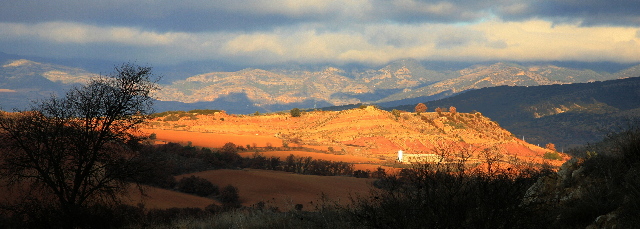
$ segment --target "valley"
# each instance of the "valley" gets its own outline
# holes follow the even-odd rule
[[[140,164],[147,174],[133,179],[143,181],[144,196],[131,186],[124,202],[152,218],[154,214],[180,216],[239,214],[269,211],[274,214],[321,214],[329,206],[336,206],[340,214],[351,214],[346,206],[356,206],[360,210],[388,211],[387,207],[366,207],[370,203],[384,204],[406,188],[411,192],[415,187],[439,189],[430,201],[437,208],[438,195],[456,194],[440,190],[460,185],[456,190],[467,188],[465,198],[484,192],[496,194],[501,189],[510,190],[512,200],[519,200],[538,179],[540,184],[548,174],[561,174],[572,156],[564,153],[565,142],[559,141],[563,148],[555,148],[556,140],[573,139],[580,134],[575,124],[579,122],[595,124],[619,119],[637,111],[637,78],[626,78],[636,73],[637,68],[631,68],[614,74],[549,66],[523,66],[505,63],[473,66],[462,70],[442,72],[430,71],[410,61],[399,61],[379,70],[352,72],[330,67],[321,71],[248,69],[236,72],[202,74],[164,87],[157,94],[162,98],[170,94],[185,101],[156,101],[169,110],[158,109],[140,129],[142,134],[152,136],[141,152]],[[3,65],[9,76],[0,91],[6,102],[19,101],[16,97],[60,90],[81,84],[93,74],[80,70],[22,60]],[[49,83],[52,87],[43,88],[31,87],[25,83],[35,79]],[[535,133],[547,130],[556,133],[555,138],[536,138]],[[202,194],[197,190],[208,182],[216,190]],[[236,199],[229,202],[222,190],[232,189]],[[384,108],[362,102],[405,105]],[[304,108],[295,114],[287,108],[299,105]],[[183,102],[198,109],[181,111]],[[426,102],[426,106],[407,105],[410,101]],[[310,109],[311,104],[331,107],[327,109]],[[527,141],[520,137],[522,128],[527,129]],[[583,154],[594,157],[592,151],[582,150]],[[479,206],[490,207],[479,198]],[[427,186],[419,183],[437,181]],[[233,112],[218,108],[231,107]]]

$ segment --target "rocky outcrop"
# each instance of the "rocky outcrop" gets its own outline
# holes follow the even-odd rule
[[[620,221],[619,212],[621,207],[617,206],[605,213],[596,215],[590,219],[584,217],[585,215],[575,209],[583,207],[582,211],[588,211],[592,208],[597,208],[592,199],[603,197],[597,192],[604,190],[610,191],[610,189],[604,187],[610,182],[599,176],[592,176],[587,172],[584,165],[585,159],[579,159],[573,158],[562,165],[557,173],[553,173],[541,178],[527,190],[522,206],[530,207],[539,209],[552,215],[548,217],[556,221],[552,223],[559,227],[564,227],[567,223],[579,217],[590,222],[585,228],[619,228]],[[615,197],[610,202],[615,203]]]

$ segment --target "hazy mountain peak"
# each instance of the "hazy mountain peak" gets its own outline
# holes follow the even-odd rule
[[[2,66],[3,68],[12,67],[18,67],[28,65],[40,64],[39,63],[32,61],[24,59],[18,59],[20,60],[15,60],[11,61],[8,63]]]
[[[615,74],[620,78],[638,77],[640,77],[640,65],[635,65],[635,66],[628,68],[617,73]]]

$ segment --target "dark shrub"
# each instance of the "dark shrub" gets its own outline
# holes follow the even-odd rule
[[[207,180],[203,178],[197,177],[193,175],[190,177],[184,177],[177,183],[176,188],[179,191],[205,197],[212,195],[217,195],[219,192],[219,188]]]
[[[373,184],[380,189],[374,191],[372,197],[362,198],[357,199],[353,208],[349,209],[354,217],[354,221],[362,223],[365,227],[378,228],[537,228],[546,225],[544,221],[535,219],[536,215],[526,208],[520,207],[521,200],[529,187],[537,180],[537,176],[521,176],[515,177],[506,175],[465,172],[457,172],[458,166],[445,164],[443,165],[425,165],[409,169],[404,169],[397,175],[375,175],[382,178]]]
[[[356,170],[353,172],[353,176],[357,178],[369,178],[369,173],[368,171],[360,170]]]
[[[290,112],[291,116],[294,117],[300,117],[301,115],[301,110],[298,108],[293,108]]]
[[[228,186],[223,187],[218,198],[223,204],[223,207],[228,209],[229,208],[239,207],[240,204],[238,190],[237,188],[231,185],[226,185]]]

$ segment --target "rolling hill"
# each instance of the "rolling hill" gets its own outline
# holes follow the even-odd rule
[[[454,105],[461,112],[479,111],[519,137],[524,137],[526,141],[542,145],[551,142],[562,148],[570,147],[599,141],[607,134],[615,130],[626,127],[634,120],[640,119],[640,77],[597,82],[539,86],[534,87],[520,86],[503,86],[471,90],[455,96],[435,101],[424,101],[430,110],[438,107],[447,108]],[[393,108],[412,111],[415,105],[407,105]]]
[[[448,112],[430,112],[419,114],[406,112],[394,113],[378,109],[373,106],[365,107],[339,111],[316,111],[304,112],[301,117],[292,117],[287,113],[260,115],[229,115],[223,112],[218,112],[214,114],[200,115],[196,113],[169,113],[157,114],[155,119],[150,120],[147,132],[153,132],[153,129],[188,131],[184,134],[193,135],[199,133],[210,142],[215,142],[219,138],[228,138],[242,136],[254,138],[258,136],[274,136],[290,147],[302,146],[321,150],[329,153],[368,157],[378,159],[383,163],[395,163],[398,149],[410,154],[439,154],[449,152],[451,157],[457,157],[459,152],[466,152],[472,155],[470,161],[481,162],[481,151],[493,147],[505,155],[504,162],[512,163],[511,159],[528,163],[541,164],[547,150],[520,140],[495,122],[479,114]],[[553,161],[552,164],[560,165],[561,161]],[[163,139],[171,141],[165,133]],[[176,132],[172,135],[182,135]]]

